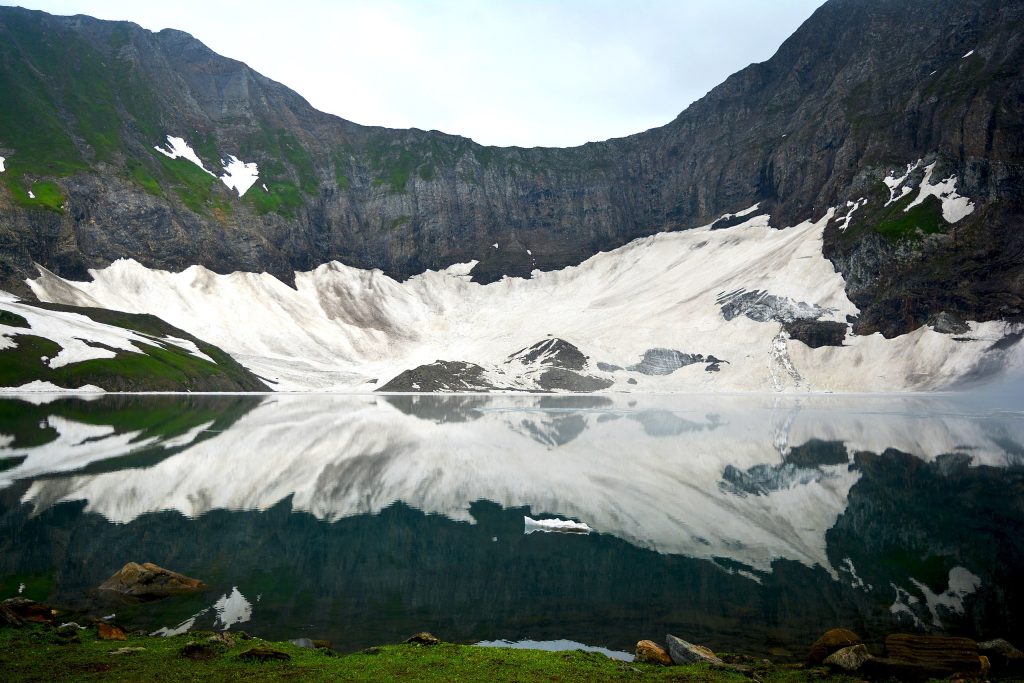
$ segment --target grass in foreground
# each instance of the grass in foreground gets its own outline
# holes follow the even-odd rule
[[[206,643],[211,633],[197,632],[166,638],[130,635],[127,641],[101,641],[92,628],[78,632],[81,642],[64,644],[55,630],[41,627],[0,629],[0,667],[5,681],[58,681],[81,680],[128,681],[335,681],[549,681],[572,682],[609,681],[689,681],[740,682],[752,679],[733,671],[709,669],[705,666],[667,667],[614,661],[598,653],[543,651],[447,644],[434,646],[400,645],[384,646],[342,656],[327,650],[308,650],[286,643],[270,643],[271,647],[291,655],[288,661],[249,662],[239,659],[240,654],[265,642],[258,639],[236,638],[233,646],[218,645],[209,660],[189,659],[178,654],[190,642]],[[854,681],[844,677],[829,678],[823,669],[808,670],[766,665],[755,669],[757,681],[782,683],[829,680]],[[144,647],[145,651],[118,655],[110,654],[123,647]]]

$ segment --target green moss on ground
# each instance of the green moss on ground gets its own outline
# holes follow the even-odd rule
[[[892,242],[920,240],[925,235],[948,232],[950,225],[943,217],[941,200],[933,196],[926,197],[923,203],[906,210],[919,194],[915,191],[888,206],[884,206],[889,198],[889,189],[881,182],[877,182],[869,194],[867,204],[856,211],[849,228],[839,235],[840,244],[850,245],[858,241],[867,233],[876,232]]]
[[[54,341],[30,334],[13,335],[16,347],[0,350],[0,386],[16,387],[36,380],[47,381],[65,388],[74,388],[90,384],[112,391],[266,391],[267,387],[223,350],[202,341],[166,323],[155,316],[134,314],[108,310],[40,303],[39,308],[78,313],[98,322],[131,330],[160,339],[170,336],[191,341],[214,362],[199,357],[178,346],[137,343],[140,353],[112,349],[115,357],[92,359],[55,368],[49,367],[47,359],[55,357],[62,349]]]
[[[19,629],[0,629],[0,667],[7,682],[81,680],[127,681],[160,680],[189,681],[382,681],[401,680],[431,682],[468,681],[558,681],[567,683],[601,681],[698,681],[738,683],[752,680],[745,675],[725,669],[711,669],[706,666],[667,667],[615,661],[600,654],[579,651],[559,652],[446,644],[436,646],[392,645],[341,656],[331,651],[303,649],[287,643],[269,643],[272,648],[289,654],[290,661],[246,662],[238,655],[254,647],[268,645],[258,639],[237,639],[232,646],[216,645],[208,659],[198,660],[180,656],[181,649],[190,642],[205,642],[211,633],[194,633],[166,638],[130,636],[127,641],[98,641],[92,629],[79,632],[80,643],[60,644],[67,640],[42,626]],[[823,669],[806,670],[795,667],[766,665],[755,669],[756,680],[773,683],[832,680],[853,682],[848,677],[829,677]],[[144,651],[117,656],[110,653],[123,647],[144,647]]]

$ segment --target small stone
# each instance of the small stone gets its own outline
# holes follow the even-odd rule
[[[224,631],[211,635],[207,640],[207,642],[222,645],[228,647],[232,647],[235,643],[235,639],[229,632]]]
[[[835,628],[824,633],[811,647],[806,660],[809,665],[815,666],[823,663],[828,656],[841,649],[852,646],[861,644],[862,640],[857,634],[847,629]]]
[[[109,653],[112,655],[127,655],[145,651],[147,649],[144,647],[122,647]]]
[[[666,638],[670,657],[675,664],[680,665],[699,663],[708,663],[717,666],[725,664],[710,649],[703,646],[692,644],[675,636],[668,634]]]
[[[635,662],[671,666],[673,662],[667,651],[659,645],[650,640],[641,640],[636,644],[635,653]]]
[[[144,600],[157,599],[178,594],[203,590],[208,586],[201,581],[163,568],[151,563],[140,564],[130,561],[104,582],[98,589]]]
[[[381,653],[381,647],[369,647],[362,650],[360,654],[371,655],[377,655]]]
[[[298,647],[306,649],[315,649],[315,646],[312,640],[308,638],[303,637],[301,638],[293,639],[288,642]]]
[[[199,661],[207,661],[216,658],[219,653],[217,648],[208,643],[193,642],[188,643],[179,650],[178,656],[181,657]]]
[[[320,649],[329,649],[333,650],[333,645],[331,641],[327,640],[317,639],[313,639],[312,642],[315,648]]]
[[[410,637],[403,642],[407,644],[428,645],[436,645],[441,643],[440,639],[428,632],[419,632]]]
[[[245,660],[263,662],[274,660],[279,660],[286,661],[292,659],[290,654],[264,646],[258,646],[240,654],[239,658]]]
[[[833,667],[841,669],[848,672],[854,672],[860,670],[863,665],[872,658],[865,645],[860,644],[840,649],[825,658],[823,664]]]
[[[120,628],[114,625],[103,622],[99,622],[97,625],[97,636],[102,640],[114,640],[123,641],[127,639],[125,632]]]

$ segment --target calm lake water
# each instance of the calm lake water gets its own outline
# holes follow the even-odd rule
[[[627,652],[641,638],[661,639],[666,632],[722,650],[800,657],[823,629],[845,625],[869,637],[903,629],[1024,640],[1024,415],[1003,405],[984,407],[949,398],[807,397],[644,397],[266,395],[0,399],[0,598],[20,594],[110,614],[126,627],[172,632],[190,627],[239,629],[277,639],[305,637],[330,639],[342,651],[395,641],[423,629],[452,641],[567,641]],[[208,582],[205,593],[140,605],[105,603],[95,588],[127,561],[150,561]],[[547,531],[551,519],[579,522],[575,530]]]

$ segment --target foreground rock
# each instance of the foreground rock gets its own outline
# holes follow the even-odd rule
[[[859,644],[841,649],[833,653],[826,657],[823,663],[828,666],[840,669],[849,672],[855,672],[861,669],[865,663],[873,658],[863,644]]]
[[[29,622],[52,624],[57,612],[44,604],[26,598],[16,597],[4,600],[0,605],[0,624],[19,627]]]
[[[287,653],[264,646],[258,646],[240,654],[239,658],[244,660],[262,662],[277,660],[286,661],[291,659],[291,656]]]
[[[641,640],[636,644],[635,653],[635,662],[654,664],[666,666],[671,666],[673,662],[668,652],[659,645],[650,640]]]
[[[707,663],[716,666],[723,666],[724,662],[708,648],[690,643],[670,634],[666,638],[670,659],[677,665],[683,665],[699,663]]]
[[[127,640],[127,635],[122,629],[114,625],[103,622],[97,623],[97,635],[100,640],[115,640],[122,641]]]
[[[163,568],[151,563],[140,564],[133,562],[129,562],[99,587],[101,591],[107,591],[143,600],[153,600],[179,594],[203,590],[208,586],[201,581]]]
[[[895,634],[887,637],[885,643],[887,658],[878,658],[868,662],[865,670],[876,676],[890,676],[908,680],[925,680],[929,678],[942,678],[955,674],[976,677],[981,674],[982,664],[976,642],[967,638],[902,634]]]
[[[441,643],[441,640],[429,632],[419,632],[410,637],[403,642],[407,644],[428,645],[437,645]]]
[[[1011,676],[1024,677],[1024,653],[1006,640],[1002,638],[978,643],[978,651],[990,661],[993,674],[999,676]]]
[[[830,655],[844,648],[861,644],[862,640],[857,634],[847,629],[835,628],[824,633],[811,647],[806,660],[809,665],[818,665],[823,663]]]

